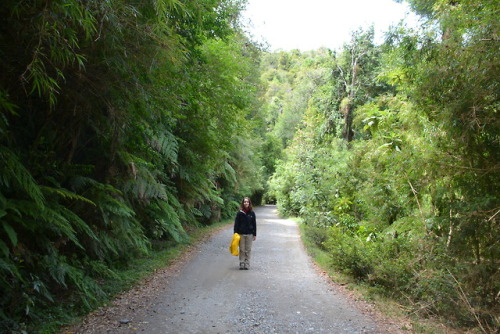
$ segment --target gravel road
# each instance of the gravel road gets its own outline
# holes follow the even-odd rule
[[[114,307],[98,311],[77,328],[65,332],[89,333],[281,333],[394,333],[388,327],[375,320],[371,312],[359,308],[359,303],[348,297],[343,290],[330,283],[325,275],[321,275],[307,254],[300,240],[298,228],[295,222],[278,218],[275,206],[263,206],[256,209],[258,232],[257,240],[253,243],[251,269],[243,272],[238,269],[238,258],[227,252],[232,234],[232,226],[226,227],[195,249],[192,255],[176,268],[157,275],[159,277],[143,284],[142,290],[135,290],[122,297]]]

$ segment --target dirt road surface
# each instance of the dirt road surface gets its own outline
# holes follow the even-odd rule
[[[390,333],[399,332],[395,326],[376,319],[364,303],[357,302],[341,288],[328,281],[328,277],[321,274],[307,254],[301,242],[297,225],[293,221],[278,218],[275,206],[264,206],[256,209],[258,232],[257,240],[253,244],[250,270],[239,270],[237,257],[230,255],[228,248],[232,235],[232,226],[228,226],[195,248],[185,260],[157,274],[139,287],[118,298],[113,305],[95,312],[76,328],[66,331],[76,333],[278,333]]]

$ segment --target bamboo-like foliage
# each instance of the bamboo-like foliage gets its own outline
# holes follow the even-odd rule
[[[30,330],[34,321],[43,322],[45,306],[79,300],[76,304],[88,309],[98,304],[104,293],[98,282],[101,277],[114,277],[113,268],[125,265],[130,258],[149,252],[152,240],[189,241],[184,227],[209,222],[231,212],[232,201],[259,188],[257,160],[243,160],[234,154],[236,138],[246,143],[252,140],[252,129],[248,117],[254,91],[256,49],[237,29],[237,19],[243,3],[236,1],[214,0],[186,1],[175,0],[127,1],[35,1],[23,2],[6,0],[0,4],[1,23],[0,134],[0,330]],[[243,164],[247,176],[236,178]]]

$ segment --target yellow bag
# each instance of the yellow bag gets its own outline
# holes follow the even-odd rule
[[[232,255],[237,256],[239,255],[239,246],[240,236],[238,233],[234,233],[231,243],[229,247],[229,251]]]

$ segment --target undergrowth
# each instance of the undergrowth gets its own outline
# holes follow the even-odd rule
[[[455,271],[445,270],[448,259],[433,258],[433,254],[423,252],[423,244],[413,244],[404,239],[373,242],[367,242],[333,227],[326,232],[324,228],[308,225],[299,220],[302,238],[308,252],[322,269],[328,272],[332,280],[362,294],[364,298],[375,304],[380,311],[388,316],[407,319],[403,321],[411,324],[406,329],[416,333],[495,333],[495,325],[484,321],[473,322],[479,309],[467,308],[468,299],[455,277],[460,274]],[[494,315],[494,310],[489,311]]]
[[[166,268],[174,262],[192,246],[212,232],[226,225],[229,221],[225,221],[208,226],[204,226],[190,231],[190,238],[188,242],[184,243],[177,243],[174,241],[167,241],[157,242],[152,245],[150,253],[132,260],[118,268],[115,269],[113,275],[102,279],[100,283],[100,287],[104,293],[91,307],[72,302],[72,300],[76,300],[75,296],[70,295],[66,298],[66,302],[62,304],[48,304],[41,317],[29,328],[20,331],[17,333],[33,333],[42,334],[57,333],[65,326],[77,323],[87,314],[100,307],[105,306],[120,294],[134,287],[142,280],[152,275],[158,270]]]

